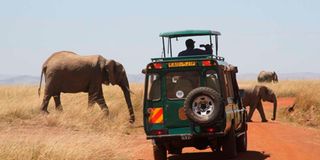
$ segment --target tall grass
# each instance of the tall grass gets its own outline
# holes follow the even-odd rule
[[[320,85],[320,80],[283,80],[285,81],[280,81],[277,83],[258,83],[255,81],[239,81],[239,84],[240,88],[245,88],[252,87],[256,85],[264,85],[270,88],[275,92],[278,97],[293,97],[297,96],[300,92],[304,92],[305,90],[314,89],[312,88],[317,89]],[[319,90],[320,92],[320,88],[318,88]]]
[[[295,97],[294,107],[290,106],[280,106],[279,114],[282,119],[308,126],[320,128],[320,80],[288,80],[286,81],[281,81],[278,83],[272,84],[274,83],[259,83],[260,85],[264,85],[272,89],[276,93],[277,97]],[[239,81],[240,88],[245,88],[252,87],[258,84],[257,82],[251,81]],[[288,108],[292,107],[292,109]]]
[[[0,86],[0,159],[130,159],[134,150],[128,151],[127,146],[136,145],[130,136],[136,132],[141,132],[141,129],[136,129],[142,125],[141,112],[141,106],[143,94],[143,86],[138,84],[131,84],[131,90],[135,93],[131,95],[136,117],[136,123],[133,125],[129,124],[129,115],[127,106],[122,92],[120,88],[115,86],[106,86],[103,88],[106,101],[110,111],[110,115],[106,117],[97,105],[89,109],[87,103],[87,94],[83,93],[73,94],[62,94],[61,99],[64,111],[60,112],[55,110],[53,99],[51,99],[48,109],[49,109],[50,115],[42,115],[39,109],[42,99],[37,96],[37,86]]]
[[[42,115],[39,110],[42,99],[37,96],[37,86],[0,86],[0,159],[32,159],[36,160],[49,159],[98,159],[123,160],[132,159],[133,154],[140,151],[136,138],[143,133],[142,127],[142,109],[143,85],[139,84],[131,84],[131,90],[135,93],[131,95],[136,117],[136,123],[132,125],[128,123],[129,115],[127,107],[121,89],[115,86],[106,86],[103,88],[106,101],[110,111],[110,116],[106,117],[101,111],[98,105],[88,110],[87,101],[87,94],[83,93],[71,94],[62,94],[61,99],[64,111],[60,112],[56,111],[52,99],[49,105],[49,115]],[[315,127],[320,127],[320,91],[320,81],[281,81],[276,84],[263,84],[274,90],[278,97],[295,97],[295,106],[293,112],[289,112],[283,106],[279,106],[280,110],[280,117],[294,122]],[[239,83],[241,88],[252,87],[258,83],[251,81],[240,81]]]
[[[298,123],[302,125],[304,125],[312,127],[320,128],[320,85],[313,84],[313,85],[309,84],[301,88],[301,89],[296,95],[295,105],[290,108],[286,108],[281,111],[284,118],[287,120]]]

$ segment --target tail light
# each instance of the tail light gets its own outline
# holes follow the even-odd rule
[[[162,64],[160,63],[154,63],[153,65],[155,69],[162,69]]]
[[[162,63],[152,63],[148,65],[147,68],[150,69],[162,69],[163,67]]]
[[[208,128],[205,128],[205,132],[212,133],[216,132],[215,131],[215,128],[210,128],[212,127]]]
[[[213,66],[213,65],[210,60],[206,60],[202,61],[202,66]]]

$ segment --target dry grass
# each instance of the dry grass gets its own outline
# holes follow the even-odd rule
[[[128,123],[129,116],[127,107],[122,93],[119,87],[104,87],[104,94],[107,103],[110,109],[110,115],[107,119],[96,104],[92,109],[87,109],[87,95],[83,93],[62,95],[62,103],[64,110],[62,113],[55,111],[52,99],[49,105],[49,110],[50,114],[46,116],[40,114],[39,109],[41,100],[37,95],[37,86],[0,86],[0,159],[32,159],[36,160],[47,159],[94,159],[123,160],[132,159],[133,153],[141,151],[136,139],[138,135],[143,135],[142,124],[142,109],[143,85],[139,84],[132,84],[131,88],[135,94],[131,95],[137,120],[134,126]],[[294,112],[288,113],[284,107],[279,106],[280,110],[280,117],[284,117],[288,120],[315,127],[319,127],[320,103],[320,81],[280,81],[280,83],[274,84],[264,84],[274,90],[279,97],[296,97],[296,103]],[[240,88],[250,87],[256,84],[252,81],[240,81]]]
[[[120,159],[124,159],[128,158],[127,155],[119,156],[117,155],[122,155],[115,149],[123,147],[120,145],[127,145],[124,143],[118,143],[120,137],[103,135],[95,134],[81,134],[70,131],[59,131],[59,133],[53,134],[55,131],[48,130],[43,132],[42,134],[34,133],[34,136],[29,133],[24,134],[19,132],[19,136],[15,136],[3,134],[3,136],[6,138],[1,140],[0,145],[0,159]]]
[[[39,108],[41,101],[37,94],[37,86],[0,86],[0,159],[131,159],[131,153],[136,152],[129,149],[125,146],[136,145],[132,139],[136,132],[142,132],[136,127],[142,125],[141,113],[143,89],[142,85],[134,84],[130,87],[135,94],[131,95],[136,117],[136,123],[132,125],[128,123],[129,115],[122,91],[119,87],[104,87],[104,95],[110,110],[110,116],[106,117],[101,111],[97,104],[92,109],[88,109],[87,104],[87,94],[82,93],[74,94],[63,94],[61,99],[64,110],[62,113],[55,111],[54,107],[53,98],[50,102],[49,107],[50,114],[46,116],[39,113]],[[135,147],[138,151],[139,147]]]
[[[281,111],[281,113],[285,119],[299,124],[308,126],[313,127],[320,128],[320,85],[315,83],[316,84],[310,85],[313,83],[306,85],[303,87],[301,89],[296,95],[295,105],[293,106],[291,111],[289,111],[289,108],[286,108]]]
[[[295,106],[293,107],[293,111],[289,112],[288,108],[292,106],[280,106],[279,114],[280,112],[280,118],[293,122],[299,123],[299,124],[313,127],[320,128],[320,80],[291,80],[289,81],[281,81],[275,84],[270,84],[272,83],[266,84],[267,83],[261,84],[267,86],[273,90],[276,93],[277,97],[295,97]],[[240,88],[251,87],[259,83],[252,81],[239,81]]]

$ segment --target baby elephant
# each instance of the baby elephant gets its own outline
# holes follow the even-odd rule
[[[253,120],[251,120],[253,113],[255,110],[257,108],[260,114],[263,123],[268,121],[266,118],[261,101],[261,100],[271,102],[274,104],[273,115],[272,120],[275,120],[276,118],[277,103],[277,99],[275,94],[271,89],[261,85],[257,85],[253,88],[248,89],[244,89],[243,105],[245,106],[249,106],[250,107],[249,114],[247,118],[247,121],[251,122]]]

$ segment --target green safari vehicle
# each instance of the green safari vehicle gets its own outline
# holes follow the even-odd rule
[[[239,90],[236,78],[237,68],[227,63],[223,57],[218,56],[218,37],[220,33],[216,31],[206,30],[185,30],[187,31],[168,32],[160,34],[163,44],[163,53],[161,58],[153,58],[143,71],[145,75],[145,87],[143,108],[144,124],[144,128],[147,138],[152,140],[155,160],[166,160],[168,154],[181,154],[184,147],[194,147],[200,150],[206,149],[209,147],[214,151],[221,152],[229,158],[236,157],[238,152],[243,152],[247,150],[247,137],[246,110],[242,104]],[[191,36],[195,38],[204,38],[208,37],[209,44],[199,46],[210,46],[212,51],[211,54],[203,55],[183,56],[177,57],[172,56],[173,52],[172,39],[186,38]],[[212,47],[214,41],[215,47]]]

